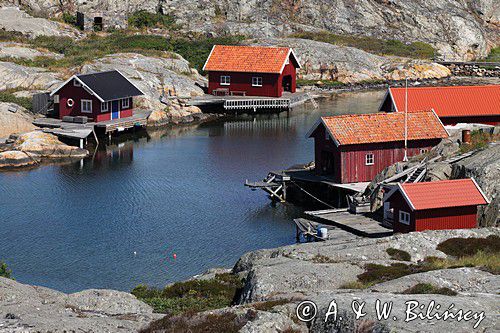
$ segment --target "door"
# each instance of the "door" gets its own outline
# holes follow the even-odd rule
[[[332,152],[326,151],[322,151],[321,153],[322,175],[327,175],[334,176],[334,157]]]
[[[112,110],[111,119],[119,119],[119,102],[120,101],[116,100],[112,102]]]
[[[283,77],[282,83],[283,91],[290,92],[291,92],[292,88],[292,77],[289,75],[287,75]]]

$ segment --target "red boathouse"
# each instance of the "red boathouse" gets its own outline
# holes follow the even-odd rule
[[[488,200],[473,178],[468,179],[436,181],[434,182],[397,184],[386,197],[384,207],[392,211],[394,232],[406,232],[431,230],[475,228],[477,224],[477,206],[488,204]]]
[[[208,71],[208,93],[216,95],[239,95],[254,96],[281,97],[284,91],[294,93],[296,90],[296,70],[301,67],[297,58],[291,48],[283,47],[241,46],[231,46],[215,45],[212,50],[202,70]]]
[[[124,118],[132,116],[134,107],[134,102],[133,97],[144,94],[137,87],[118,71],[111,71],[79,75],[75,75],[70,78],[50,94],[54,100],[54,111],[58,114],[60,119],[66,116],[87,116],[90,121],[97,122]]]
[[[313,137],[315,144],[315,168],[317,173],[323,175],[331,177],[337,183],[367,182],[373,180],[375,176],[388,166],[398,162],[403,161],[405,152],[404,145],[404,113],[392,113],[359,114],[322,117],[308,133],[308,137]],[[407,153],[408,157],[427,152],[444,138],[449,137],[447,132],[437,116],[433,111],[408,112],[408,138]]]
[[[492,125],[496,125],[500,124],[500,85],[486,85],[482,86],[458,86],[436,87],[414,87],[408,88],[408,111],[423,110],[429,110],[433,109],[441,120],[446,125],[454,125],[458,123],[479,123]],[[405,108],[405,88],[389,88],[387,93],[380,107],[379,111],[392,112],[404,112]]]

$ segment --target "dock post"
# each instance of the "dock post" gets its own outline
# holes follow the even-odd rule
[[[283,186],[282,193],[283,191],[282,198],[283,196],[283,201],[286,201],[287,197],[287,190],[286,183],[287,182],[283,181]]]
[[[84,144],[83,140],[85,139],[80,139],[79,142],[79,148],[82,149],[84,148]]]
[[[300,241],[300,234],[298,226],[296,224],[296,242],[299,243]]]

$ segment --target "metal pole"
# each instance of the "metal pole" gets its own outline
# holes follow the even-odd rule
[[[404,156],[403,161],[406,162],[408,161],[407,151],[408,131],[408,82],[408,78],[406,78],[405,83],[405,106],[404,125]]]

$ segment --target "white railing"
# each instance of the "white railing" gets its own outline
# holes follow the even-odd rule
[[[242,99],[240,100],[234,99],[224,101],[224,109],[229,110],[254,109],[252,110],[260,109],[270,109],[277,108],[286,109],[290,108],[290,99]]]

